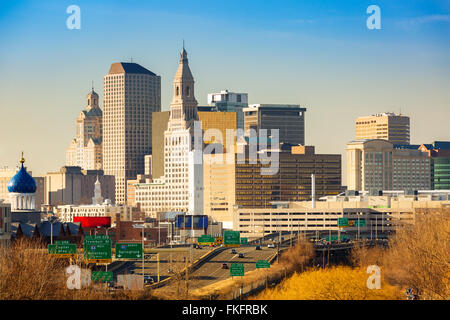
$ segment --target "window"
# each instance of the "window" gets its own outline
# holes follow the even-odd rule
[[[188,85],[186,88],[186,94],[188,98],[190,95],[190,88]]]
[[[176,87],[176,94],[178,97],[179,93],[179,87]]]

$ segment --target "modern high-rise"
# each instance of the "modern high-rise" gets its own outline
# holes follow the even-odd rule
[[[431,186],[431,178],[430,159],[426,153],[416,149],[411,149],[395,145],[388,141],[383,139],[354,140],[347,144],[347,178],[348,190],[369,191],[373,190],[377,191],[382,190],[404,190],[408,191],[419,190],[429,190]]]
[[[410,117],[392,113],[381,113],[370,116],[358,117],[355,122],[356,126],[356,140],[373,139],[380,139],[387,140],[395,144],[410,144]]]
[[[172,101],[170,105],[170,111],[167,129],[164,133],[164,175],[154,180],[150,183],[139,183],[135,185],[135,202],[140,204],[143,211],[148,215],[154,217],[160,212],[175,211],[199,215],[203,210],[203,177],[202,150],[194,150],[195,142],[202,146],[201,136],[197,137],[200,141],[194,141],[194,124],[198,123],[197,104],[194,93],[194,79],[190,70],[186,51],[183,47],[180,55],[179,66],[173,82],[174,89]]]
[[[270,135],[272,129],[279,129],[279,142],[297,145],[305,145],[305,116],[306,108],[302,108],[298,105],[270,104],[252,104],[248,108],[243,108],[245,121],[244,128],[247,136],[249,134],[249,130],[253,129],[257,132],[261,129],[268,129],[267,134]]]
[[[121,62],[111,64],[109,73],[104,77],[103,126],[103,170],[106,175],[115,175],[116,191],[115,201],[119,204],[126,204],[126,180],[135,178],[139,174],[143,174],[145,169],[144,164],[144,156],[152,153],[152,112],[161,111],[161,80],[159,76],[138,64]]]
[[[238,93],[230,92],[227,90],[223,90],[218,93],[212,93],[208,94],[208,104],[213,107],[211,111],[230,112],[236,112],[236,127],[244,130],[244,117],[243,108],[248,107],[248,93]]]
[[[76,121],[76,136],[72,141],[66,152],[66,166],[78,166],[85,170],[102,170],[102,111],[99,106],[99,97],[92,87],[92,91],[87,96],[87,106],[85,110],[82,110]]]

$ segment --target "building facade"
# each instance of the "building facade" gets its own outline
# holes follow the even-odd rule
[[[115,201],[122,204],[126,203],[126,180],[136,178],[137,174],[144,174],[144,156],[152,153],[152,113],[161,110],[161,84],[160,77],[138,64],[121,62],[112,64],[109,72],[104,78],[103,143],[103,167],[105,174],[115,176]]]
[[[315,174],[315,196],[320,197],[328,195],[338,195],[341,191],[341,156],[332,154],[316,154],[313,146],[295,146],[282,144],[279,151],[271,150],[272,153],[279,152],[278,169],[275,175],[263,175],[261,169],[270,165],[261,163],[260,157],[257,161],[251,161],[248,156],[248,147],[245,148],[245,163],[239,163],[239,154],[236,154],[235,180],[235,197],[236,205],[243,208],[262,208],[271,206],[270,202],[279,201],[300,201],[311,200],[312,196],[312,179],[311,174]]]
[[[347,144],[347,178],[348,190],[429,190],[431,187],[431,162],[426,153],[414,149],[404,148],[400,146],[394,147],[394,144],[384,139],[367,140],[355,140]]]
[[[170,111],[163,111],[159,112],[154,112],[152,119],[152,157],[151,168],[153,178],[159,178],[164,175],[164,134],[167,129],[170,115]]]
[[[235,230],[240,231],[243,237],[255,238],[272,233],[282,232],[303,233],[313,238],[323,239],[330,235],[337,238],[344,235],[353,239],[363,238],[368,239],[384,238],[401,225],[414,223],[416,215],[433,212],[439,212],[450,207],[449,193],[441,194],[425,191],[416,195],[406,195],[402,193],[377,196],[360,195],[352,196],[347,195],[326,197],[324,201],[315,202],[314,208],[312,202],[273,203],[270,208],[235,208],[234,222]],[[338,227],[338,218],[347,218],[349,223],[347,227]]]
[[[115,201],[115,177],[112,175],[104,175],[102,170],[83,170],[79,167],[69,167],[65,166],[61,168],[59,172],[50,172],[45,175],[45,195],[44,200],[46,205],[54,206],[61,205],[71,205],[90,204],[94,195],[94,188],[96,180],[98,179],[102,186],[101,195],[104,199],[109,199],[113,204]]]
[[[66,166],[78,166],[85,170],[102,170],[102,111],[99,106],[99,96],[93,89],[87,96],[87,108],[81,112],[76,121],[76,136],[72,141],[66,152]]]
[[[223,223],[224,228],[232,228],[233,214],[233,209],[236,202],[236,190],[235,157],[233,152],[231,159],[233,161],[226,161],[227,154],[204,154],[203,158],[204,174],[204,214],[211,217],[216,221]]]
[[[250,129],[254,129],[258,133],[260,129],[266,129],[268,135],[271,135],[270,129],[279,129],[279,141],[285,143],[296,145],[305,145],[305,116],[306,108],[302,108],[298,105],[268,104],[253,104],[248,107],[243,109],[244,113],[245,123],[244,127],[246,135],[249,135]]]
[[[12,235],[11,228],[11,206],[9,203],[5,203],[1,198],[0,203],[0,245],[8,245]]]
[[[410,144],[410,118],[407,116],[403,116],[399,114],[391,113],[381,113],[370,116],[360,117],[356,119],[355,123],[356,125],[356,140],[375,139],[380,139],[387,140],[395,144]]]
[[[236,132],[237,126],[236,118],[237,114],[236,112],[226,112],[214,111],[210,112],[200,111],[198,113],[199,121],[201,121],[203,132],[203,143],[207,145],[212,144],[221,144],[223,149],[221,152],[226,152],[227,147],[229,144],[235,146],[236,139],[234,133],[232,137],[232,141],[227,141],[227,130],[233,130],[233,133]]]

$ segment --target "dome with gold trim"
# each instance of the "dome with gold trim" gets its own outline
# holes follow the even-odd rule
[[[22,154],[21,163],[21,167],[19,171],[10,179],[7,186],[8,192],[13,193],[35,193],[37,188],[36,180],[29,174],[27,172],[23,164],[25,161]]]

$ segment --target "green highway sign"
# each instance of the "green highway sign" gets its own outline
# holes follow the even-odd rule
[[[240,263],[234,263],[230,265],[230,276],[244,276],[244,265]]]
[[[203,235],[199,237],[198,236],[197,242],[198,244],[203,245],[207,245],[214,244],[215,242],[215,238],[209,235]]]
[[[248,238],[241,238],[241,244],[248,244]]]
[[[85,236],[84,243],[84,257],[88,262],[99,263],[105,263],[109,262],[112,258],[111,251],[111,241],[109,236],[100,235],[98,236]]]
[[[115,248],[115,254],[117,259],[141,259],[143,256],[143,252],[142,243],[116,243]]]
[[[266,260],[258,260],[256,263],[256,268],[270,268],[270,263]]]
[[[364,227],[366,226],[366,220],[355,220],[355,226]]]
[[[338,241],[339,239],[339,237],[337,236],[331,236],[331,241]],[[347,236],[343,235],[341,237],[340,235],[340,240],[344,240],[348,238]],[[328,242],[330,242],[330,237],[328,236],[326,236],[325,239]]]
[[[239,247],[240,245],[240,232],[238,231],[233,231],[227,230],[225,231],[224,232],[224,246],[227,247]]]
[[[70,258],[75,256],[77,251],[76,250],[76,244],[63,244],[57,243],[55,244],[49,244],[48,247],[48,254],[54,255],[55,257],[62,258]]]
[[[54,243],[59,244],[70,244],[70,241],[68,240],[58,240]]]
[[[338,218],[338,226],[340,227],[344,227],[349,225],[348,222],[348,218]]]
[[[113,280],[113,272],[97,271],[92,271],[91,275],[91,279],[92,281],[105,282],[112,282]]]

